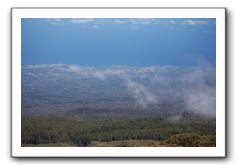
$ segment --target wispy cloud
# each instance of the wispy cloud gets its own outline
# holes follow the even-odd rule
[[[154,94],[142,84],[131,80],[132,79],[128,78],[126,80],[127,87],[129,91],[133,94],[133,96],[139,105],[143,108],[148,108],[146,107],[150,104],[157,104],[158,102],[158,100],[155,94]]]
[[[143,24],[143,25],[147,24],[151,24],[158,23],[158,19],[150,18],[117,18],[112,19],[110,18],[76,18],[66,19],[54,18],[49,20],[52,22],[62,22],[62,21],[75,24],[82,24],[93,23],[98,25],[105,24]]]
[[[62,20],[63,19],[57,18],[52,19],[56,22],[61,22]]]
[[[164,25],[170,25],[170,27],[174,27],[174,25],[178,27],[180,25],[188,25],[186,26],[193,25],[191,26],[198,25],[211,25],[211,23],[206,19],[195,19],[197,18],[191,19],[177,19],[173,18],[167,19],[169,18],[164,19],[160,18],[65,18],[53,18],[47,20],[53,25],[58,25],[66,23],[67,24],[85,24],[83,25],[89,24],[92,28],[96,29],[103,25],[127,25],[129,30],[137,30],[143,28],[143,26],[153,25],[157,26]]]
[[[169,23],[174,25],[174,24],[178,23],[176,21],[172,20],[170,20]]]
[[[208,24],[208,21],[200,20],[196,20],[186,19],[188,20],[184,20],[182,23],[182,24],[187,25],[204,25]]]
[[[127,24],[128,22],[128,21],[117,19],[116,18],[113,22],[116,24]]]
[[[96,79],[107,82],[111,81],[111,78],[125,85],[128,94],[134,99],[137,104],[137,106],[144,109],[155,106],[159,110],[160,105],[165,101],[166,103],[175,104],[171,109],[182,110],[187,110],[192,112],[198,114],[214,117],[216,113],[216,104],[215,69],[211,66],[204,64],[203,68],[201,67],[182,68],[167,66],[159,67],[161,66],[141,67],[128,67],[124,66],[118,67],[85,67],[74,65],[31,65],[26,67],[30,69],[30,73],[37,73],[34,71],[39,70],[43,71],[41,76],[50,75],[51,78],[55,75],[67,78],[68,72],[78,79],[83,78],[92,79],[90,80]],[[183,107],[177,106],[181,103]]]
[[[52,18],[54,19],[49,19],[47,20],[51,23],[49,24],[56,25],[58,24],[61,23],[62,19],[58,18]]]
[[[158,19],[150,18],[133,18],[135,19],[130,19],[130,21],[129,22],[133,24],[149,24],[156,23]]]
[[[93,22],[95,19],[89,18],[74,18],[70,20],[71,23],[78,24],[85,24]]]

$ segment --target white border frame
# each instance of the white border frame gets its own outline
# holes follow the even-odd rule
[[[12,157],[226,157],[226,130],[225,125],[226,107],[225,68],[226,53],[225,48],[225,21],[226,12],[225,8],[12,8],[12,79]],[[216,147],[21,147],[21,18],[216,18]]]

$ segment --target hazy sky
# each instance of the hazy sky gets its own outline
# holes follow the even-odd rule
[[[215,19],[177,19],[173,18],[167,19],[122,19],[118,18],[110,19],[52,19],[36,19],[24,18],[22,22],[22,64],[75,64],[87,66],[104,66],[119,65],[140,66],[163,65],[186,66],[193,66],[202,65],[203,61],[215,66],[216,60],[216,28]]]

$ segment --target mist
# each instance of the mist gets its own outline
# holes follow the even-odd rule
[[[215,117],[216,113],[216,91],[215,68],[206,64],[204,67],[187,67],[161,66],[139,67],[120,66],[102,67],[87,67],[72,65],[54,64],[56,65],[29,65],[25,68],[32,69],[41,69],[44,73],[48,71],[51,76],[51,80],[55,76],[63,78],[69,74],[73,74],[72,77],[76,77],[80,79],[86,78],[91,79],[95,79],[102,82],[106,82],[114,79],[124,85],[128,94],[134,99],[138,107],[145,110],[155,106],[159,108],[162,103],[167,102],[181,104],[184,109],[193,113],[210,117]],[[38,77],[37,73],[31,71],[27,73],[33,77],[34,73]]]

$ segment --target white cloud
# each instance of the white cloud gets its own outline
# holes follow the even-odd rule
[[[91,27],[96,29],[96,28],[100,27],[98,25],[110,24],[119,25],[123,25],[125,24],[130,26],[129,29],[132,30],[137,30],[142,27],[140,27],[138,29],[138,25],[152,25],[150,24],[157,25],[205,25],[210,23],[206,20],[194,19],[187,19],[182,21],[178,19],[165,19],[165,20],[154,18],[116,18],[112,19],[102,18],[73,18],[67,19],[57,18],[53,18],[51,19],[46,19],[53,25],[65,23],[80,24],[86,24],[91,23],[92,25]]]
[[[187,19],[183,21],[174,19],[165,19],[165,20],[154,18],[116,18],[112,19],[102,18],[75,18],[67,19],[55,18],[51,18],[53,19],[49,19],[49,20],[53,25],[61,23],[83,24],[93,23],[92,24],[92,28],[98,28],[98,25],[109,24],[122,25],[127,24],[131,26],[132,27],[128,29],[135,30],[139,29],[135,27],[138,25],[151,25],[149,24],[158,25],[176,25],[180,24],[187,25],[204,25],[208,24],[208,21],[207,20],[193,19]]]
[[[175,23],[176,25],[176,21],[172,20],[170,20],[169,23],[174,25]]]
[[[207,86],[202,86],[202,88],[192,89],[190,89],[185,93],[186,99],[185,99],[188,110],[189,110],[195,113],[210,116],[215,116],[216,112],[216,105],[215,92],[215,88],[211,88]]]
[[[89,18],[74,18],[70,20],[71,23],[78,24],[85,24],[93,22],[95,19]]]
[[[117,19],[115,19],[114,22],[116,24],[124,24],[128,23],[128,21]]]
[[[184,20],[182,23],[182,24],[189,25],[204,25],[209,23],[206,21],[200,20],[196,20],[186,19],[188,20]]]
[[[75,19],[76,18],[70,20],[71,23],[81,24],[80,23],[84,24],[93,22],[93,20],[95,24],[149,24],[156,23],[157,21],[157,19],[151,18],[139,18],[123,19],[102,19],[98,18],[100,19],[84,18],[77,18]]]
[[[63,20],[59,18],[54,18],[53,21],[57,22],[61,22]]]
[[[133,24],[150,24],[156,22],[156,19],[152,18],[136,18],[134,19],[130,19],[130,21],[129,22]]]
[[[117,78],[121,80],[121,83],[124,83],[128,93],[133,97],[139,107],[146,109],[151,105],[160,105],[164,99],[168,99],[167,101],[172,104],[172,99],[177,101],[182,100],[184,106],[182,109],[190,111],[199,114],[213,117],[216,113],[216,100],[215,73],[215,69],[203,62],[204,63],[203,67],[181,68],[169,66],[133,67],[122,66],[110,67],[86,67],[74,65],[65,65],[61,64],[47,65],[46,64],[40,65],[28,65],[27,67],[30,69],[37,69],[35,70],[43,69],[52,71],[56,71],[57,75],[71,73],[75,74],[77,78],[83,77],[91,78],[95,78],[102,81],[106,81],[111,78]]]
[[[129,78],[127,78],[126,80],[125,78],[128,90],[132,93],[134,98],[137,102],[142,108],[148,108],[146,107],[150,104],[157,104],[157,100],[158,102],[156,95],[151,92],[143,85],[134,81],[133,81]]]

